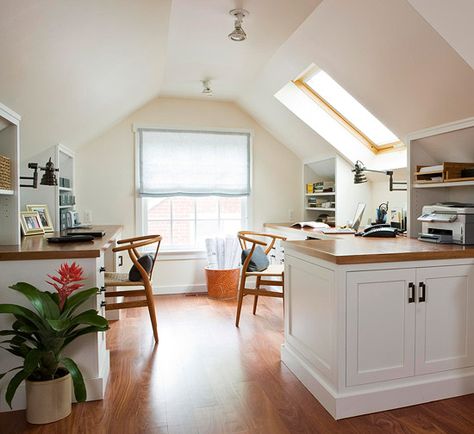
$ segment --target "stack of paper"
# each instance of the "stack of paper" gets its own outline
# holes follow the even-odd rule
[[[240,251],[241,251],[238,240],[235,236],[226,236],[226,238],[210,238],[205,240],[208,259],[208,269],[234,269],[240,267]]]

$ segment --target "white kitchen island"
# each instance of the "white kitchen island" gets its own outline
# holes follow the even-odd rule
[[[19,245],[0,246],[0,303],[15,303],[31,308],[31,304],[20,294],[7,287],[19,281],[29,282],[42,290],[55,291],[50,285],[46,284],[47,274],[55,274],[60,265],[66,261],[70,263],[74,261],[83,268],[85,277],[84,288],[97,287],[99,293],[84,305],[85,309],[97,309],[102,316],[105,312],[104,281],[105,266],[112,272],[121,259],[113,254],[112,249],[121,235],[121,226],[97,226],[90,230],[106,232],[104,236],[93,241],[64,244],[49,244],[43,235],[24,237]],[[83,374],[87,390],[87,400],[96,400],[104,397],[109,370],[109,353],[106,347],[105,332],[83,335],[66,349],[65,353],[76,361]],[[18,358],[1,349],[0,356],[0,373],[19,365]],[[23,409],[26,405],[24,383],[17,390],[13,403],[13,410]],[[2,392],[0,396],[0,412],[10,410],[5,401],[4,395],[8,376],[0,381]],[[0,318],[0,330],[11,328],[12,316],[2,314]]]
[[[404,238],[388,239],[362,238],[351,235],[340,235],[330,240],[288,241],[284,243],[285,253],[285,338],[281,353],[282,360],[336,420],[338,419],[467,394],[474,392],[474,247],[432,244]]]

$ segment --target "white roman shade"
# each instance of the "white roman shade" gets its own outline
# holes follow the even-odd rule
[[[140,162],[139,171],[139,194],[144,197],[176,196],[180,195],[191,196],[242,196],[250,194],[250,134],[237,132],[192,131],[180,130],[139,128],[138,132],[139,136],[139,156]]]

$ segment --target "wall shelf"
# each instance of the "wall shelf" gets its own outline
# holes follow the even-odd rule
[[[318,193],[306,193],[305,195],[306,197],[317,196],[334,196],[337,194],[334,192],[322,192]]]
[[[444,182],[422,183],[416,183],[412,186],[415,188],[438,188],[455,187],[474,186],[474,180],[469,180],[471,181],[456,181],[448,182],[450,181]]]
[[[13,190],[8,190],[0,189],[0,195],[9,196],[11,196],[15,194],[15,191]]]
[[[307,207],[304,209],[314,211],[330,211],[335,212],[336,210],[336,208],[332,208],[318,207]]]
[[[408,173],[416,174],[408,179],[408,236],[417,237],[422,230],[422,223],[416,219],[422,214],[423,206],[435,203],[450,202],[471,203],[474,190],[474,178],[461,178],[460,169],[473,167],[474,161],[474,117],[431,128],[410,134],[406,139],[408,154]],[[432,175],[440,176],[444,180],[434,181],[423,179],[423,174],[428,178]],[[430,170],[430,166],[441,166],[443,170]],[[428,166],[424,173],[420,168]]]

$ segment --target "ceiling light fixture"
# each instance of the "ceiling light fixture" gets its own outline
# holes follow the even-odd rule
[[[233,41],[243,41],[248,37],[242,27],[243,18],[249,15],[249,13],[247,10],[240,8],[237,9],[234,9],[229,12],[230,15],[235,17],[234,30],[227,36]]]
[[[207,80],[202,80],[203,89],[202,92],[204,94],[207,96],[212,96],[213,94],[211,87],[211,85],[210,80],[206,79]]]

